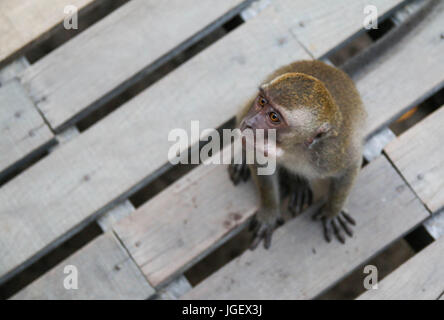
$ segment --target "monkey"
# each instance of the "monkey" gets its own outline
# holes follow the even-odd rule
[[[254,250],[262,240],[265,248],[270,248],[273,231],[282,223],[282,198],[289,195],[288,210],[294,215],[300,213],[305,206],[310,206],[313,200],[312,181],[319,178],[328,184],[325,204],[315,214],[312,219],[321,221],[325,241],[330,242],[333,236],[342,243],[346,243],[344,233],[351,237],[353,233],[352,228],[357,222],[344,210],[344,205],[355,181],[362,164],[362,153],[364,138],[364,128],[367,115],[357,89],[349,76],[339,69],[317,60],[302,60],[280,68],[265,79],[259,87],[259,91],[241,110],[236,118],[236,127],[243,132],[248,128],[255,133],[257,129],[276,130],[276,140],[275,153],[277,168],[272,175],[258,175],[258,163],[248,164],[229,164],[229,176],[235,185],[252,177],[258,189],[260,198],[260,207],[253,220],[251,226],[254,236],[250,249]]]

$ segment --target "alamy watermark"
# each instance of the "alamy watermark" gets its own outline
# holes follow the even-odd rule
[[[77,290],[78,288],[78,271],[76,266],[72,265],[65,265],[63,273],[68,275],[64,278],[63,285],[66,290]]]
[[[276,130],[272,129],[267,130],[261,129],[252,130],[246,129],[242,131],[239,129],[222,129],[222,140],[220,134],[216,129],[205,129],[200,132],[199,121],[191,121],[190,136],[185,129],[179,128],[170,131],[168,137],[168,141],[175,143],[169,148],[168,155],[168,159],[171,164],[198,164],[202,162],[204,164],[239,164],[244,163],[257,165],[259,175],[270,175],[274,173],[276,169],[276,158],[280,155],[279,150],[276,146]],[[196,147],[189,149],[189,146],[197,143],[199,141],[209,141],[200,150]],[[222,150],[222,145],[229,145]]]
[[[378,11],[376,6],[372,5],[368,5],[364,7],[363,12],[366,15],[363,22],[363,25],[366,30],[374,29],[378,29]]]
[[[78,28],[78,9],[76,6],[72,5],[68,5],[64,7],[64,14],[66,15],[63,22],[64,28],[68,30],[73,29],[77,30]]]
[[[378,289],[378,270],[376,266],[372,265],[366,265],[364,268],[363,273],[368,274],[364,279],[363,285],[365,289],[370,290],[374,290]]]

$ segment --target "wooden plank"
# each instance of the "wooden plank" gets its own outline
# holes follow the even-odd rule
[[[154,291],[126,251],[112,233],[107,233],[102,235],[67,259],[12,297],[15,300],[28,300],[32,299],[57,300],[88,299],[146,299],[153,295]],[[64,280],[69,274],[64,274],[64,268],[69,265],[77,268],[78,284],[78,289],[67,290],[64,286]]]
[[[2,0],[0,3],[0,61],[2,61],[49,32],[53,27],[62,22],[66,16],[63,9],[68,5],[74,5],[80,10],[92,4],[96,0],[60,0],[46,1],[24,0]]]
[[[201,128],[216,128],[230,119],[257,88],[258,81],[283,64],[308,57],[300,46],[292,38],[273,10],[268,10],[244,24],[175,71],[167,76],[73,140],[59,148],[0,189],[0,211],[2,223],[0,227],[0,278],[0,282],[12,274],[21,267],[57,245],[63,238],[71,234],[118,202],[125,199],[154,177],[154,173],[168,163],[168,151],[172,144],[167,139],[169,131],[176,128],[188,129],[192,120],[199,118]],[[197,138],[191,138],[190,145],[197,142]],[[234,82],[233,75],[238,75]]]
[[[128,199],[123,202],[118,204],[107,212],[98,218],[97,222],[102,230],[105,232],[112,229],[112,226],[125,217],[129,216],[135,209],[131,202]]]
[[[116,226],[116,231],[124,241],[147,276],[156,287],[194,263],[213,246],[220,242],[229,231],[224,229],[217,231],[213,230],[209,233],[196,234],[194,226],[189,227],[191,231],[189,234],[186,228],[178,235],[185,244],[179,247],[172,248],[171,243],[175,241],[172,237],[168,240],[164,239],[160,241],[154,239],[162,234],[158,227],[169,221],[172,234],[177,234],[176,223],[172,222],[172,217],[181,217],[180,221],[193,219],[206,221],[208,212],[224,212],[224,199],[232,199],[225,195],[216,197],[218,200],[208,205],[211,210],[192,209],[190,200],[194,197],[198,204],[207,200],[216,198],[211,190],[216,186],[222,190],[229,188],[229,183],[223,171],[218,171],[201,166],[190,174],[190,182],[204,176],[206,181],[199,183],[197,188],[194,183],[183,189],[192,190],[198,188],[199,192],[189,191],[181,197],[171,189],[151,201],[145,206],[139,209],[138,213],[132,217],[132,221],[126,220],[124,224]],[[251,204],[255,201],[250,196],[231,201],[244,201],[237,204],[242,210],[238,210],[249,215],[256,208]],[[373,84],[364,77],[360,77],[357,83],[363,95],[368,96],[374,92]],[[383,104],[389,93],[387,90],[384,95],[373,95],[373,105]],[[386,69],[377,64],[372,77],[385,77]],[[408,87],[397,86],[390,92],[398,96],[409,93],[403,91],[412,89]],[[151,253],[162,252],[162,256],[157,259],[151,259]],[[395,62],[400,54],[404,53],[397,50],[395,55],[388,58]],[[400,68],[390,73],[395,77],[404,72]],[[375,117],[370,117],[370,127],[376,128]],[[165,216],[153,218],[154,212],[164,212]],[[393,135],[387,134],[383,137],[386,142]],[[373,115],[374,109],[368,109],[369,113]],[[376,137],[368,142],[374,144]],[[186,213],[182,207],[190,208]],[[242,215],[242,220],[248,218]],[[177,207],[171,203],[178,203]],[[245,210],[246,206],[252,209]],[[370,155],[373,160],[375,155]],[[137,242],[139,247],[134,247]]]
[[[240,4],[241,0],[217,1],[200,0],[192,3],[179,0],[167,2],[136,0],[125,5],[74,39],[32,66],[24,76],[23,81],[52,127],[57,130],[81,117],[123,90],[143,74],[151,70],[148,66],[225,12]],[[316,1],[316,7],[307,7],[305,1],[281,0],[272,4],[284,23],[291,28],[298,17],[305,17],[313,11],[318,13],[310,19],[321,19],[322,23],[311,21],[306,29],[294,31],[297,36],[310,38],[313,43],[323,44],[319,53],[324,53],[362,28],[362,8],[365,1],[342,0],[340,10],[335,10],[325,5],[323,1]],[[379,14],[385,14],[402,0],[377,0],[376,4],[380,10]],[[317,25],[325,26],[331,32],[327,35],[316,28]],[[344,13],[348,16],[339,25],[337,21],[344,18]],[[236,12],[241,11],[238,6]],[[334,16],[329,13],[334,12]]]
[[[49,145],[53,139],[53,135],[22,87],[16,80],[6,84],[0,88],[0,179],[11,171],[20,162],[24,161],[26,157],[41,151]]]
[[[282,19],[286,20],[292,33],[304,47],[314,58],[318,59],[345,45],[356,36],[363,32],[363,23],[365,18],[364,7],[370,4],[368,1],[355,1],[351,0],[329,1],[315,0],[317,1],[311,1],[309,6],[305,0],[290,0],[276,3],[277,10]],[[381,21],[400,6],[405,1],[399,0],[377,0],[370,3],[378,8],[379,21]]]
[[[440,210],[432,215],[429,219],[427,219],[423,225],[427,231],[434,239],[438,239],[444,235],[444,210]]]
[[[421,102],[444,85],[444,60],[441,55],[444,50],[444,42],[441,37],[442,31],[442,22],[444,18],[444,2],[440,1],[430,14],[406,36],[397,43],[392,45],[387,51],[372,63],[365,67],[355,78],[357,85],[369,115],[369,121],[368,133],[373,132],[395,119],[408,109]],[[423,58],[418,60],[418,56]]]
[[[444,107],[442,107],[405,132],[385,148],[385,151],[397,168],[427,207],[434,212],[444,207],[444,153],[442,147],[442,142],[444,138]]]
[[[186,278],[182,275],[173,281],[166,287],[162,289],[157,292],[157,299],[160,300],[176,300],[190,290],[191,290],[192,286],[191,285]]]
[[[152,201],[148,202],[129,217],[114,225],[114,229],[153,286],[157,287],[167,282],[198,261],[209,249],[221,244],[225,237],[255,213],[258,200],[252,181],[234,188],[228,177],[226,167],[219,165],[205,165],[184,177],[165,190]]]
[[[281,10],[273,5],[269,6],[254,19],[250,20],[133,99],[72,141],[62,146],[43,160],[0,189],[0,212],[2,219],[0,238],[0,251],[4,255],[0,261],[0,283],[32,261],[55,246],[86,223],[136,191],[154,177],[153,173],[160,168],[166,168],[168,150],[171,145],[166,138],[173,128],[187,128],[198,114],[201,128],[216,128],[231,118],[256,89],[258,82],[279,67],[292,61],[309,58],[287,29],[294,19],[287,15],[287,19],[281,19],[283,4],[294,10],[293,4],[303,5],[298,1],[280,0]],[[198,142],[193,137],[189,145]],[[167,119],[166,123],[156,119]],[[151,117],[154,111],[158,117]],[[237,75],[235,82],[232,75]],[[63,102],[68,100],[65,95]]]
[[[174,0],[169,1],[145,0],[135,0],[127,3],[66,44],[31,66],[24,75],[23,82],[29,91],[53,129],[58,130],[75,116],[92,110],[91,104],[102,103],[131,84],[136,76],[143,76],[144,69],[215,20],[222,16],[219,26],[239,11],[244,0],[211,1],[205,0],[192,1]],[[191,41],[195,42],[206,33],[201,33]],[[122,84],[118,90],[114,90]]]
[[[0,86],[5,84],[15,78],[18,78],[18,75],[22,73],[28,66],[29,68],[29,63],[26,58],[22,56],[9,64],[0,69]]]
[[[395,170],[384,157],[380,157],[364,168],[359,177],[356,185],[351,194],[347,208],[356,219],[355,236],[344,245],[336,241],[327,244],[322,235],[322,226],[318,223],[314,223],[309,215],[303,215],[284,225],[274,233],[272,249],[267,251],[261,247],[253,251],[248,251],[225,266],[182,297],[186,299],[309,299],[318,295],[382,249],[414,227],[427,217],[428,213]],[[231,198],[241,197],[239,189],[233,187],[223,191],[232,193]]]
[[[424,300],[439,299],[442,295],[444,291],[444,254],[444,238],[441,238],[428,246],[378,283],[378,289],[366,291],[357,299],[364,300],[413,300]]]
[[[369,162],[378,157],[381,153],[386,145],[397,137],[395,135],[389,128],[386,127],[371,136],[366,142],[364,146],[363,157]]]

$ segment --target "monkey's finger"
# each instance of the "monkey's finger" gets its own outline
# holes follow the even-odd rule
[[[270,228],[265,231],[264,244],[264,248],[268,250],[271,246],[273,230]]]
[[[302,189],[298,189],[297,197],[297,201],[296,208],[297,212],[300,213],[302,209],[304,202],[304,193]]]
[[[310,186],[307,187],[308,191],[308,206],[311,206],[313,202],[313,193],[311,188],[310,187]]]
[[[233,164],[230,164],[228,167],[228,171],[230,179],[231,180],[233,181],[234,168]]]
[[[356,225],[356,223],[354,219],[348,214],[343,210],[341,212],[342,215],[350,224],[355,225]]]
[[[348,236],[352,237],[353,235],[353,233],[351,229],[347,224],[341,217],[342,216],[338,216],[338,220],[340,224]]]
[[[235,185],[236,185],[241,181],[242,177],[242,164],[236,164],[234,176],[235,180]]]
[[[324,218],[323,215],[323,207],[320,208],[313,214],[312,219],[315,220],[320,220]]]
[[[235,164],[231,164],[229,168],[229,172],[230,178],[234,185],[235,184],[236,186],[237,182],[236,164],[235,166]]]
[[[250,232],[255,230],[256,228],[257,230],[258,225],[258,221],[254,216],[250,222],[249,226],[249,230]]]
[[[328,226],[328,222],[326,218],[323,218],[322,220],[323,230],[324,236],[326,241],[329,242],[331,241],[331,231],[329,227]]]
[[[334,233],[338,240],[343,244],[345,243],[345,239],[341,233],[339,229],[335,219],[331,219],[331,223],[333,228]]]
[[[306,203],[307,207],[310,205],[310,189],[307,187],[305,187],[304,190],[304,206]]]
[[[248,166],[246,165],[244,165],[243,168],[242,177],[243,181],[247,181],[249,179],[250,175],[250,171]]]
[[[253,241],[249,248],[249,249],[253,251],[254,250],[257,248],[259,244],[262,239],[260,236],[256,236]]]
[[[292,192],[290,196],[290,198],[288,204],[288,208],[292,215],[294,217],[296,214],[297,213],[295,209],[296,201],[296,193],[294,192]]]

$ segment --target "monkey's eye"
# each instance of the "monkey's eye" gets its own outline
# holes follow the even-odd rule
[[[262,107],[266,105],[267,104],[267,100],[265,98],[261,97],[259,97],[258,102],[258,104]]]
[[[269,117],[271,121],[276,123],[280,122],[279,115],[278,117],[277,113],[273,112],[270,112],[269,115]]]

